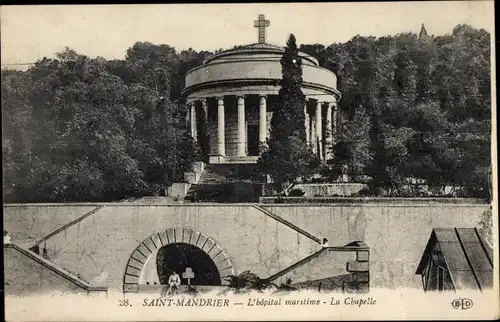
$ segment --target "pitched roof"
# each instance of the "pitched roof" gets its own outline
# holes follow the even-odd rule
[[[425,27],[423,23],[422,23],[420,32],[419,37],[420,38],[424,37],[422,36],[426,36],[428,35]]]
[[[492,251],[491,247],[480,234],[476,228],[442,228],[433,230],[425,250],[416,272],[416,274],[422,274],[424,268],[429,260],[433,246],[437,243],[442,253],[456,289],[469,288],[479,289],[490,288],[493,284],[493,272]]]

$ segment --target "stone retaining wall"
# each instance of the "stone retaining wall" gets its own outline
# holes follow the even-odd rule
[[[106,203],[102,204],[28,205],[4,205],[4,226],[14,240],[45,236],[55,229],[73,220],[100,205],[105,205],[102,209],[51,238],[45,244],[55,263],[73,273],[77,272],[92,284],[121,289],[124,274],[129,258],[138,245],[156,230],[187,227],[212,238],[230,256],[236,275],[248,269],[264,278],[283,269],[318,250],[318,244],[249,204],[231,204],[138,205]],[[283,219],[319,238],[328,238],[330,246],[343,246],[353,241],[363,240],[370,248],[370,288],[421,287],[421,282],[415,271],[433,228],[467,228],[478,227],[483,213],[489,209],[489,204],[473,199],[409,199],[371,198],[347,198],[342,202],[327,204],[274,204],[260,205]]]

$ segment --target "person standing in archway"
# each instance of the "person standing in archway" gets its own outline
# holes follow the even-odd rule
[[[169,287],[167,294],[169,295],[173,295],[174,291],[177,296],[178,292],[178,288],[181,282],[180,280],[180,276],[177,274],[175,270],[174,270],[172,274],[170,276],[168,281]]]

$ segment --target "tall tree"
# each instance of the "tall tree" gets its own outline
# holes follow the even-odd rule
[[[291,34],[287,42],[287,46],[281,60],[282,74],[278,96],[278,102],[275,107],[271,121],[271,136],[258,161],[259,166],[262,172],[269,175],[275,184],[276,190],[287,195],[290,186],[300,179],[304,180],[313,173],[316,160],[307,146],[306,140],[304,108],[305,104],[305,97],[301,89],[302,81],[302,61],[298,54],[295,36]]]
[[[295,37],[292,33],[287,42],[287,46],[283,55],[280,61],[282,68],[282,78],[280,81],[280,89],[278,93],[278,102],[271,121],[271,137],[277,140],[288,138],[294,136],[305,142],[306,138],[305,127],[305,116],[304,114],[305,98],[301,88],[303,80],[302,77],[302,61],[298,54],[298,50]]]

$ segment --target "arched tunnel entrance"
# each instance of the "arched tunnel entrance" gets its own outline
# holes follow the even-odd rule
[[[235,274],[229,254],[212,238],[194,229],[181,227],[183,228],[170,228],[155,232],[141,242],[132,253],[126,267],[123,282],[123,292],[137,292],[168,284],[168,279],[174,270],[181,278],[181,284],[185,285],[188,281],[181,276],[190,267],[195,276],[189,281],[193,285],[216,286],[228,285],[227,277]]]
[[[217,266],[209,255],[197,246],[185,243],[173,243],[164,246],[159,249],[156,259],[157,271],[160,284],[167,285],[169,277],[174,271],[182,277],[182,273],[186,271],[186,268],[191,268],[194,274],[194,278],[190,281],[192,285],[200,285],[221,286],[221,278]]]

